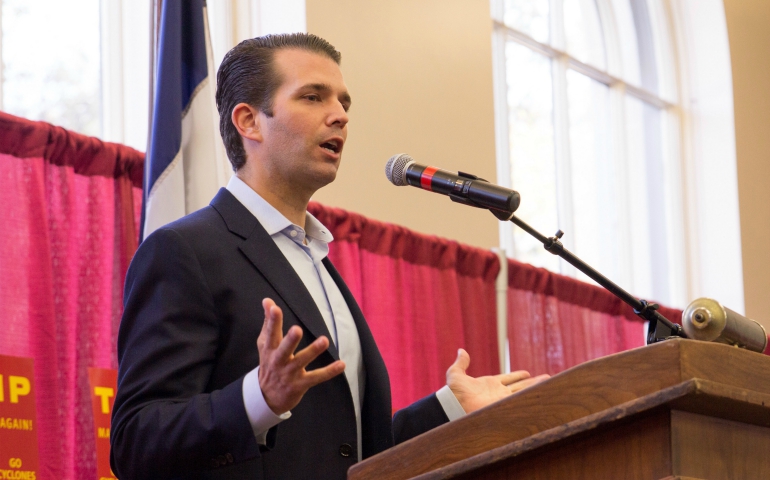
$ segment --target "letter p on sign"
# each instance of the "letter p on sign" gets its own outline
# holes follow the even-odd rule
[[[8,377],[8,390],[10,403],[19,403],[19,397],[28,395],[31,390],[31,383],[27,377],[10,375]],[[5,399],[3,384],[3,375],[0,375],[0,402],[4,401]]]
[[[29,379],[21,376],[17,376],[9,375],[9,395],[11,403],[18,403],[20,396],[25,396],[29,394],[31,390],[31,385]]]

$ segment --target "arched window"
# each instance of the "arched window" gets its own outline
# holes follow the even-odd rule
[[[491,0],[494,31],[498,167],[498,180],[519,191],[523,197],[517,216],[545,234],[552,234],[559,228],[566,232],[564,245],[609,278],[636,295],[676,306],[686,305],[689,294],[686,244],[685,195],[683,191],[682,116],[677,58],[671,18],[664,0]],[[538,242],[511,224],[502,224],[501,245],[516,259],[588,280],[568,264],[546,252]]]

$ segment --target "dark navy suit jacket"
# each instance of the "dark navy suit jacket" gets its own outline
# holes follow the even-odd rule
[[[310,389],[288,419],[268,431],[268,446],[258,446],[242,402],[242,377],[260,363],[256,342],[265,316],[260,301],[270,296],[284,312],[284,334],[292,325],[302,326],[304,333],[300,349],[322,335],[330,337],[322,317],[306,287],[257,219],[225,189],[220,190],[211,205],[156,231],[140,245],[127,274],[124,302],[125,307],[118,338],[119,377],[111,430],[111,460],[114,472],[122,479],[205,478],[240,479],[283,478],[345,478],[347,470],[356,460],[356,429],[353,402],[344,374]],[[390,386],[385,365],[359,307],[328,258],[323,262],[346,300],[358,328],[366,377],[362,414],[363,458],[368,457],[448,421],[434,394],[392,416]],[[339,358],[333,344],[307,368],[313,370]]]

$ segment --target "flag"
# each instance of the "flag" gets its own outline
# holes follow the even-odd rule
[[[154,86],[153,111],[148,152],[145,161],[141,235],[143,239],[158,228],[209,204],[219,188],[226,185],[232,173],[218,130],[219,118],[214,99],[216,77],[213,71],[213,59],[204,0],[163,0],[161,10]]]

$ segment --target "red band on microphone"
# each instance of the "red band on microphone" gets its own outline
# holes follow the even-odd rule
[[[431,166],[427,166],[422,173],[420,179],[421,187],[427,190],[432,191],[431,184],[434,173],[440,169]]]

